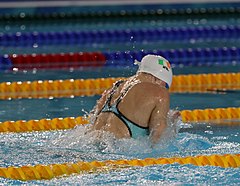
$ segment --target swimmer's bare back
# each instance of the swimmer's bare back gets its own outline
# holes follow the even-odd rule
[[[131,82],[133,85],[128,91],[122,99],[118,106],[119,111],[127,118],[140,126],[145,127],[149,127],[150,137],[153,143],[157,142],[167,125],[167,114],[169,110],[169,92],[165,87],[155,83],[149,82],[140,81],[138,84],[130,79],[130,81],[126,81],[121,84],[116,90],[111,100],[112,105]],[[113,113],[109,112],[103,112],[99,113],[93,125],[93,130],[100,130],[107,131],[112,133],[118,138],[129,138],[130,136],[129,131],[125,124]],[[95,108],[95,113],[98,113],[103,107],[111,90],[111,89],[105,91],[100,99],[99,99]]]

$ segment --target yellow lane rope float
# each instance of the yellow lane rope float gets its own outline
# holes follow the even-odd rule
[[[105,90],[111,87],[116,80],[125,79],[124,78],[117,78],[109,78],[87,79],[82,79],[52,80],[48,80],[42,81],[42,80],[30,82],[31,81],[21,82],[8,82],[0,83],[0,99],[9,99],[32,98],[38,98],[61,97],[84,96],[99,95]],[[220,74],[212,73],[214,74],[178,75],[173,77],[173,83],[171,87],[170,92],[174,93],[191,92],[207,92],[213,90],[236,90],[240,89],[240,73],[218,73]]]
[[[0,167],[0,177],[18,180],[32,180],[51,179],[55,177],[71,175],[72,174],[87,173],[91,173],[104,171],[115,170],[119,168],[138,167],[155,165],[170,164],[176,163],[181,164],[192,164],[198,166],[208,166],[206,165],[214,166],[218,166],[226,168],[235,168],[240,167],[240,154],[227,154],[223,155],[201,155],[193,157],[192,156],[184,157],[159,158],[134,159],[130,160],[123,159],[121,160],[113,160],[99,161],[87,162],[67,163],[61,164],[39,165],[32,166],[12,167]]]
[[[78,125],[86,124],[90,123],[87,117],[83,117],[79,116],[81,117],[76,117],[57,118],[51,119],[31,120],[27,121],[23,120],[15,121],[9,121],[1,122],[0,125],[0,132],[24,132],[37,131],[58,130],[69,129],[74,127]],[[186,110],[182,110],[181,113],[182,121],[185,122],[209,122],[212,120],[227,120],[240,119],[240,107],[231,107],[227,108],[205,109]]]

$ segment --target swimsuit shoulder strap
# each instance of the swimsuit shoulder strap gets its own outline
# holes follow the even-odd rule
[[[124,90],[123,91],[117,99],[115,103],[117,104],[115,105],[118,105],[126,94],[130,88],[131,88],[135,85],[131,85],[131,84]]]
[[[107,99],[111,101],[112,98],[114,93],[116,92],[116,90],[120,85],[121,84],[125,81],[121,80],[119,81],[117,81],[114,85],[110,93],[109,94],[108,98]]]
[[[124,82],[124,80],[120,80],[116,82],[113,86],[113,87],[110,92],[106,100],[105,106],[106,105],[108,105],[110,108],[110,105],[113,95],[116,91],[116,90],[120,85],[120,84]]]
[[[111,107],[111,102],[113,95],[118,87],[121,86],[119,85],[125,81],[122,80],[118,80],[120,81],[115,82],[112,88],[107,96],[106,100],[103,106],[99,112],[98,112],[97,116],[102,112],[108,111],[112,106]]]

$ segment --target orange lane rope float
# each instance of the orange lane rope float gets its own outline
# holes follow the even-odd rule
[[[80,96],[84,96],[99,95],[105,90],[111,87],[114,82],[118,80],[123,78],[117,77],[119,78],[108,78],[86,79],[78,79],[56,80],[47,80],[43,81],[41,80],[30,82],[31,81],[21,82],[6,82],[0,83],[0,99],[10,99],[33,98],[65,97]],[[220,73],[218,74],[214,73],[212,74],[202,74],[178,75],[173,77],[173,83],[169,91],[173,93],[192,92],[205,92],[217,90],[240,90],[240,73]]]
[[[186,157],[157,158],[136,159],[128,160],[124,159],[118,160],[110,160],[102,161],[84,162],[70,163],[58,164],[42,165],[15,167],[0,167],[0,177],[18,180],[34,180],[51,179],[55,177],[71,175],[71,174],[88,173],[95,173],[103,171],[115,170],[121,168],[125,168],[134,166],[135,167],[149,166],[154,165],[171,164],[175,163],[182,164],[192,164],[198,166],[218,166],[226,168],[235,168],[240,167],[240,154],[226,154],[224,155],[199,155],[194,157],[190,156]]]
[[[181,111],[181,115],[183,123],[184,122],[202,122],[200,121],[207,122],[213,120],[236,119],[240,119],[240,107],[227,107],[229,108],[225,108],[205,109],[185,110]]]
[[[79,116],[81,117],[76,117],[57,118],[51,119],[31,120],[27,121],[23,120],[15,121],[9,121],[1,122],[0,125],[0,132],[18,132],[39,131],[56,130],[69,129],[74,127],[78,125],[87,124],[89,123],[89,119],[87,117],[83,117]],[[240,119],[240,107],[231,107],[227,108],[205,109],[186,110],[182,110],[181,113],[182,121],[185,122],[208,122],[212,120],[224,120]]]

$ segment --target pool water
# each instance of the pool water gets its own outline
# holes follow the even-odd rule
[[[0,136],[0,167],[58,163],[115,159],[129,159],[138,158],[143,159],[149,157],[157,158],[159,157],[188,156],[218,154],[230,154],[239,153],[240,145],[239,130],[239,121],[236,121],[234,125],[224,125],[224,120],[222,124],[206,123],[183,123],[178,120],[179,134],[175,137],[167,137],[162,140],[160,144],[153,148],[150,148],[150,143],[148,138],[136,139],[127,139],[117,140],[112,136],[107,133],[103,141],[96,143],[93,134],[85,134],[87,126],[82,126],[69,130],[40,132],[18,133],[2,133]],[[47,181],[28,181],[27,184],[33,185],[122,185],[141,185],[178,184],[182,185],[195,184],[199,185],[206,184],[238,184],[240,175],[238,168],[224,168],[207,166],[205,167],[199,167],[192,165],[182,165],[174,164],[172,165],[161,165],[145,167],[134,167],[126,169],[99,173],[76,175],[61,178],[57,178]],[[23,99],[1,100],[0,111],[1,121],[12,120],[24,120],[73,116],[75,117],[89,113],[100,96],[90,96],[70,98],[34,99]],[[210,93],[199,94],[201,93],[171,94],[171,109],[197,109],[239,106],[240,101],[238,92],[222,94]],[[37,79],[45,74],[44,78],[49,79],[57,74],[64,79],[71,74],[75,78],[87,78],[91,70],[90,69],[72,72],[66,71],[41,71],[22,73],[24,72],[18,72],[14,74],[9,72],[4,74],[12,81],[17,81],[24,80],[26,74],[33,79]],[[128,76],[135,72],[133,69],[122,69],[114,70],[105,68],[104,72],[98,69],[92,69],[92,71],[99,71],[98,77],[108,77],[108,75],[123,76]],[[14,184],[26,184],[25,182],[0,178],[0,183],[5,185]],[[189,67],[183,70],[188,70],[196,73],[202,68]],[[180,73],[181,69],[177,68],[174,71]],[[49,73],[49,77],[45,76]]]
[[[38,132],[15,134],[3,134],[0,139],[1,147],[1,166],[19,166],[26,165],[58,163],[84,161],[88,161],[114,159],[130,159],[135,158],[185,156],[192,156],[200,154],[213,154],[238,153],[240,148],[239,133],[239,126],[231,127],[220,127],[203,124],[200,126],[195,124],[182,127],[177,137],[166,144],[162,144],[154,149],[149,148],[148,139],[140,139],[136,140],[132,139],[119,140],[115,141],[111,136],[107,136],[102,144],[95,145],[93,137],[88,135],[84,135],[84,125],[70,131]],[[222,184],[233,185],[239,183],[239,172],[238,168],[226,168],[206,166],[207,167],[200,167],[192,165],[182,165],[175,164],[171,165],[163,165],[144,167],[135,167],[119,170],[100,173],[73,175],[69,177],[57,178],[47,181],[29,181],[28,184],[61,185],[114,185],[126,184],[127,185],[148,185],[171,184],[179,184],[183,185],[187,184]],[[25,184],[25,182],[1,178],[0,182],[4,184]]]
[[[179,120],[176,124],[179,131],[176,135],[172,132],[167,133],[156,146],[152,148],[147,137],[136,139],[125,139],[117,140],[110,134],[104,132],[104,138],[97,142],[94,133],[88,133],[88,125],[80,126],[69,130],[17,133],[0,133],[0,167],[32,165],[86,161],[96,161],[125,159],[171,157],[178,156],[182,157],[189,156],[219,154],[239,154],[240,150],[240,119],[232,121],[213,121],[206,123],[184,123]],[[240,185],[240,173],[239,168],[224,168],[213,166],[201,166],[172,164],[141,167],[133,167],[92,173],[76,174],[55,178],[50,180],[24,181],[0,178],[0,185]],[[232,17],[211,17],[193,18],[167,20],[123,21],[93,23],[69,22],[65,21],[61,22],[22,22],[12,22],[0,23],[3,25],[0,29],[1,34],[14,34],[18,31],[22,33],[36,31],[41,32],[54,31],[81,31],[127,29],[155,28],[162,27],[200,27],[229,25],[236,26],[240,23],[238,16]],[[118,43],[94,43],[66,45],[55,45],[51,43],[47,45],[35,44],[31,46],[0,46],[0,54],[15,54],[50,53],[95,51],[104,52],[158,50],[197,48],[240,47],[240,42],[239,38],[192,39],[179,41],[151,41],[137,42],[130,37],[128,42]],[[93,108],[100,95],[93,96],[83,96],[68,98],[30,99],[22,99],[0,100],[0,122],[11,120],[27,120],[47,118],[53,118],[76,117],[88,114]],[[25,70],[1,71],[0,83],[6,82],[45,80],[102,78],[113,77],[128,77],[134,74],[137,70],[134,65],[117,67],[113,66],[94,68],[42,70]],[[240,107],[240,93],[238,89],[224,93],[211,92],[203,93],[171,93],[171,109],[187,110],[213,108]],[[173,71],[175,75],[184,74],[219,73],[240,72],[239,55],[232,61],[228,58],[224,59],[218,56],[214,56],[206,62],[217,62],[210,65],[200,63],[188,66],[180,65],[174,65]],[[56,12],[86,12],[89,7],[64,7],[55,8],[18,9],[10,10],[1,9],[2,13],[31,12],[43,13]],[[117,11],[124,9],[129,10],[136,10],[160,8],[173,9],[174,5],[163,4],[165,5],[111,6],[90,7],[92,11],[112,10]],[[215,4],[179,4],[175,7],[182,8],[216,7]],[[217,6],[226,8],[238,6],[240,4],[222,3]]]
[[[4,100],[0,100],[0,121],[14,120],[12,121],[21,120],[26,120],[47,118],[66,117],[75,117],[82,116],[91,111],[100,95],[91,96],[68,98],[34,99],[20,99]],[[0,82],[4,82],[6,79],[10,82],[19,81],[52,80],[65,79],[79,79],[117,77],[128,77],[136,73],[136,68],[123,67],[121,68],[103,67],[105,68],[90,68],[71,71],[67,70],[50,70],[30,71],[4,72],[0,78]],[[182,94],[172,93],[171,98],[171,109],[179,108],[180,110],[214,108],[237,107],[240,105],[239,91],[238,90],[225,94],[211,92],[202,94],[200,93],[180,93]],[[206,69],[206,66],[198,67],[191,66],[182,68],[177,67],[172,70],[175,75],[182,74],[186,74],[213,73],[217,71],[218,73],[239,72],[240,68],[239,65],[232,66],[212,66]]]

